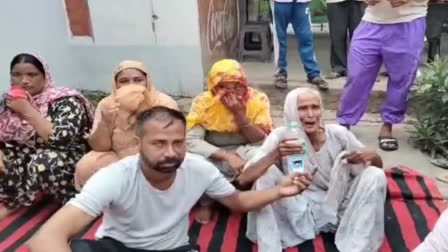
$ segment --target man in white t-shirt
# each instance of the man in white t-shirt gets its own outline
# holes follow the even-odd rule
[[[126,158],[99,171],[86,183],[81,192],[54,215],[28,243],[32,251],[81,251],[85,252],[94,251],[114,252],[119,251],[140,252],[147,251],[198,251],[188,240],[189,214],[190,210],[204,193],[215,199],[235,211],[245,212],[258,209],[278,199],[299,194],[311,183],[312,175],[297,174],[286,178],[279,186],[262,192],[253,191],[241,192],[236,190],[210,162],[186,153],[185,134],[185,119],[182,113],[165,107],[156,107],[140,114],[137,119],[137,135],[140,146],[140,154]],[[103,223],[96,234],[98,240],[94,241],[81,240],[69,241],[84,229],[103,213]]]

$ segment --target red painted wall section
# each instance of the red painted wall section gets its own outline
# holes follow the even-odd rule
[[[92,27],[91,22],[90,14],[87,0],[65,0],[66,10],[68,18],[71,31],[73,36],[86,36],[93,37]]]

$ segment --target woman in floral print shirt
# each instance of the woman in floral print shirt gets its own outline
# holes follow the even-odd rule
[[[34,201],[39,192],[50,195],[60,202],[64,202],[74,196],[76,191],[73,184],[74,164],[89,150],[87,140],[92,120],[92,113],[89,103],[81,94],[74,90],[66,88],[55,88],[50,74],[46,65],[36,56],[28,54],[19,54],[11,61],[11,90],[0,99],[0,203],[5,207],[0,209],[0,221],[19,208],[30,206]]]

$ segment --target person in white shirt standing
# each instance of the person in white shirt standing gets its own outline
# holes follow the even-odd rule
[[[193,154],[186,154],[186,120],[181,112],[164,107],[155,107],[141,113],[137,118],[136,134],[139,144],[140,154],[123,159],[99,171],[88,180],[81,192],[54,215],[28,243],[31,251],[116,252],[148,252],[152,251],[165,252],[182,252],[199,251],[194,244],[189,244],[188,231],[190,210],[204,193],[235,211],[245,212],[255,210],[282,198],[299,194],[311,184],[312,174],[295,174],[285,178],[277,187],[261,192],[252,191],[242,192],[235,189],[211,163],[200,157]],[[98,241],[79,240],[69,241],[83,230],[103,212],[103,223],[96,234]]]
[[[334,79],[346,76],[347,70],[347,60],[348,42],[353,36],[355,29],[360,23],[366,7],[366,3],[361,0],[327,0],[327,12],[329,27],[331,46],[331,51],[330,60],[332,71],[327,77],[327,79]]]
[[[307,81],[322,90],[328,90],[328,83],[320,77],[320,68],[317,62],[314,51],[313,36],[311,28],[311,21],[309,4],[310,0],[275,0],[274,7],[274,20],[276,32],[279,44],[279,51],[278,60],[276,63],[278,69],[274,77],[274,86],[283,89],[287,88],[287,33],[287,26],[291,23],[294,30],[299,49],[299,55],[302,61],[307,77]]]

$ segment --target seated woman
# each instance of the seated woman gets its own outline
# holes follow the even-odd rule
[[[89,102],[81,94],[74,90],[66,88],[55,88],[46,64],[37,57],[29,54],[19,54],[13,58],[10,66],[11,82],[12,89],[0,100],[0,204],[5,206],[0,213],[0,221],[20,207],[29,206],[35,201],[37,194],[41,192],[52,196],[57,200],[63,203],[75,195],[76,191],[73,185],[73,177],[76,163],[88,150],[87,137],[93,121],[93,115]]]
[[[254,190],[261,190],[272,187],[284,176],[295,172],[292,165],[288,166],[288,155],[299,155],[304,165],[304,172],[314,174],[313,183],[300,196],[278,201],[257,212],[249,213],[247,237],[259,245],[260,252],[282,251],[282,247],[291,247],[315,238],[322,232],[336,232],[335,244],[340,251],[360,252],[371,251],[378,251],[383,242],[384,234],[384,207],[387,185],[385,174],[382,168],[382,160],[375,152],[366,150],[353,134],[344,127],[336,124],[323,125],[322,116],[322,101],[319,93],[315,90],[307,88],[299,88],[292,91],[287,95],[284,107],[285,124],[299,126],[294,135],[287,127],[279,127],[270,134],[263,145],[248,163],[239,180],[242,185],[255,181]]]
[[[127,156],[133,155],[138,153],[137,140],[135,136],[135,122],[136,116],[139,112],[155,106],[164,106],[174,109],[178,109],[177,103],[169,96],[156,90],[153,85],[148,71],[142,62],[126,60],[119,64],[117,69],[114,74],[112,94],[100,101],[96,110],[93,126],[89,140],[92,151],[85,155],[76,165],[75,180],[76,188],[79,190],[92,175],[100,169]]]
[[[246,162],[254,152],[256,145],[261,143],[272,128],[269,100],[265,94],[249,87],[247,78],[241,66],[237,61],[226,59],[213,64],[208,77],[208,91],[201,94],[194,99],[190,112],[187,118],[187,137],[188,151],[202,156],[208,159],[216,165],[228,180],[232,181],[238,177]],[[200,200],[201,208],[196,218],[199,223],[208,223],[212,216],[211,201],[207,199]]]

